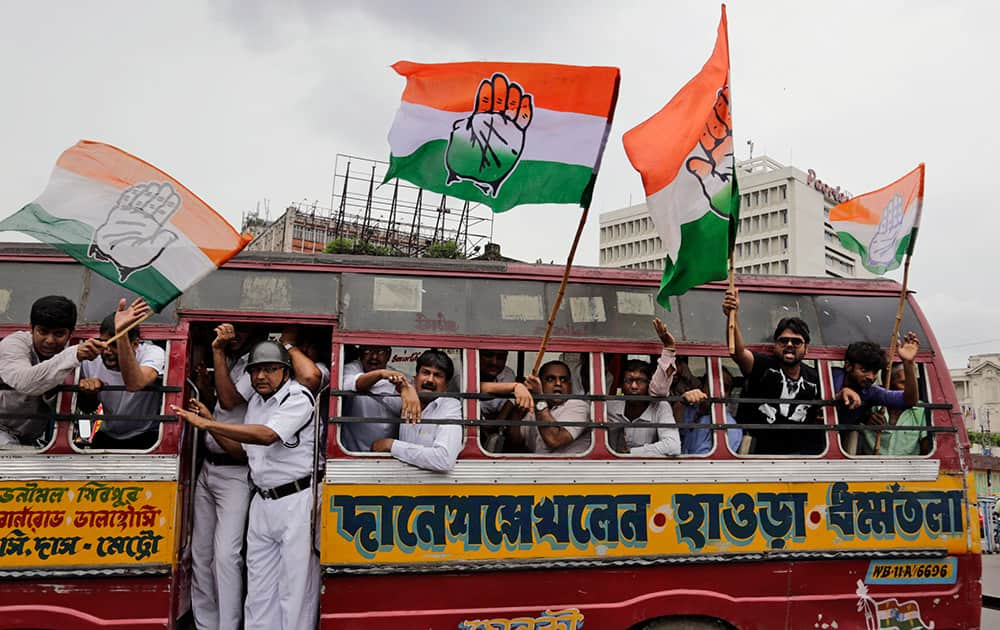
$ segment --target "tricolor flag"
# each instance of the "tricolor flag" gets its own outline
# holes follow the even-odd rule
[[[647,197],[647,208],[666,251],[667,258],[658,296],[660,304],[669,309],[669,296],[681,294],[703,282],[727,278],[727,260],[734,241],[738,224],[739,198],[735,175],[729,89],[729,54],[725,8],[724,4],[714,51],[702,70],[678,92],[662,110],[624,135],[623,140],[626,152],[632,164],[641,175]]]
[[[396,176],[430,191],[487,205],[497,213],[527,203],[560,203],[589,204],[617,99],[620,74],[617,68],[524,63],[477,62],[437,64],[419,64],[401,60],[392,67],[407,81],[389,137],[391,156],[385,182]]]
[[[900,603],[897,599],[891,598],[877,603],[878,630],[921,630],[927,628],[933,628],[933,625],[927,626],[922,619],[919,606],[916,601],[912,600]]]
[[[864,267],[873,273],[880,275],[899,267],[904,256],[912,254],[920,222],[924,192],[924,166],[922,162],[916,169],[886,187],[851,199],[833,208],[830,212],[829,220],[845,248],[857,252]]]
[[[236,232],[229,223],[184,186],[163,172],[138,158],[109,145],[88,141],[80,141],[60,156],[46,188],[37,199],[0,223],[0,231],[15,230],[28,234],[59,249],[106,278],[139,294],[157,311],[239,252],[251,239]]]

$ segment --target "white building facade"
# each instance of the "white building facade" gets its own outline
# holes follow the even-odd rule
[[[846,192],[825,183],[811,170],[804,172],[792,166],[785,166],[765,156],[737,163],[737,174],[741,196],[740,219],[734,260],[737,274],[822,276],[849,278],[866,278],[873,277],[861,264],[857,255],[842,246],[828,220],[830,209],[850,197]],[[663,270],[666,254],[644,203],[600,214],[600,266]]]

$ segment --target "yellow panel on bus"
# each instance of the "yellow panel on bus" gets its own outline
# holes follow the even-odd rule
[[[952,553],[965,553],[975,539],[966,535],[969,511],[962,477],[943,475],[938,481],[898,483],[872,482],[722,484],[588,485],[326,485],[324,491],[322,563],[331,566],[349,566],[497,560],[558,559],[608,559],[632,557],[820,551],[935,549]]]
[[[0,569],[50,568],[112,565],[117,567],[135,565],[170,564],[173,554],[174,506],[177,487],[175,482],[29,481],[0,482]]]

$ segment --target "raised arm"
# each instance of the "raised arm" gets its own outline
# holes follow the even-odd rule
[[[658,336],[663,344],[663,348],[651,381],[649,391],[651,396],[660,396],[665,397],[670,395],[673,378],[676,372],[676,351],[675,340],[667,327],[659,318],[655,318],[653,324]]]
[[[917,373],[915,361],[915,356],[919,350],[920,344],[919,340],[916,334],[910,331],[906,335],[897,352],[899,357],[902,361],[903,365],[905,380],[903,395],[903,401],[906,407],[912,407],[918,403],[919,399],[919,394]],[[891,366],[887,369],[891,370]]]
[[[278,341],[287,348],[292,364],[292,370],[296,380],[315,394],[319,391],[322,381],[322,373],[313,361],[295,345],[298,340],[298,326],[287,326],[283,331]]]
[[[752,373],[754,362],[754,355],[744,346],[739,318],[739,290],[735,289],[732,291],[727,291],[722,304],[723,313],[728,317],[731,310],[734,314],[735,321],[734,340],[734,351],[731,356],[740,368],[742,374],[746,375]]]
[[[119,368],[126,390],[132,392],[139,391],[156,381],[161,375],[164,364],[162,358],[153,365],[140,365],[137,359],[135,349],[127,333],[115,341]],[[114,319],[116,333],[122,332],[130,325],[150,313],[150,308],[142,298],[138,298],[126,309],[126,299],[120,299]]]
[[[240,394],[230,376],[230,370],[225,352],[228,345],[235,337],[235,330],[232,324],[224,323],[215,328],[216,337],[212,343],[213,361],[216,395],[219,406],[226,410],[231,410],[246,402],[245,398]]]

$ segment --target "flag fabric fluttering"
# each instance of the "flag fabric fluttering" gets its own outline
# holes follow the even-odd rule
[[[724,4],[713,53],[700,72],[683,87],[662,110],[624,134],[623,141],[629,160],[641,175],[647,198],[647,208],[666,251],[666,261],[658,297],[659,303],[669,310],[669,296],[682,294],[696,285],[727,278],[727,263],[738,225],[739,197],[735,173],[729,86],[729,52],[726,14]]]
[[[881,275],[899,267],[905,255],[912,255],[921,217],[924,192],[924,177],[925,167],[922,162],[918,167],[894,182],[878,190],[852,198],[830,210],[829,220],[844,247],[858,254],[863,266],[872,273]]]
[[[80,141],[60,156],[45,189],[37,199],[0,222],[0,231],[12,230],[23,232],[57,248],[106,278],[142,296],[158,312],[183,292],[242,250],[251,240],[250,236],[240,234],[222,217],[178,181],[144,161],[110,145],[89,141]]]
[[[588,207],[617,101],[620,73],[618,68],[526,63],[481,62],[427,64],[399,61],[392,67],[406,79],[401,104],[389,133],[390,165],[384,181],[397,177],[437,193],[484,204],[498,213],[528,203],[573,203]]]

